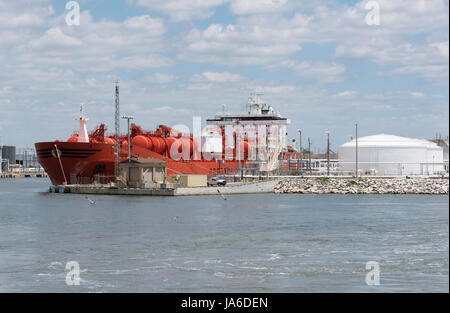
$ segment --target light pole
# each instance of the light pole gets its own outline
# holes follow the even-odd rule
[[[355,178],[358,178],[358,125],[356,122],[355,126],[356,130],[356,134],[355,151],[355,155],[356,153],[355,157],[356,169]]]
[[[433,154],[432,158],[433,156],[433,164],[432,171],[432,175],[434,175],[434,169],[435,157]]]
[[[241,182],[243,178],[243,172],[241,166],[241,130],[239,121],[236,121],[236,123],[238,131],[236,134],[236,143],[237,147],[236,148],[238,161],[239,175]]]
[[[25,148],[24,152],[24,156],[22,161],[23,165],[22,163],[23,170],[25,173],[27,166],[27,151]]]
[[[300,161],[300,167],[298,168],[302,169],[303,168],[302,159],[302,153],[303,155],[302,148],[302,132],[299,128],[298,130],[299,136],[299,145]]]
[[[120,81],[116,80],[115,85],[115,134],[116,138],[115,153],[114,174],[115,178],[115,185],[118,189],[119,184],[120,166],[120,110],[119,89],[119,82]]]
[[[330,131],[326,131],[325,133],[327,134],[327,176],[330,176]]]
[[[310,175],[312,174],[312,170],[311,157],[311,141],[309,136],[308,138],[308,146],[309,162],[309,169]]]
[[[127,119],[128,127],[127,125],[128,135],[128,162],[130,162],[131,158],[131,153],[130,130],[130,120],[134,119],[134,117],[132,116],[121,116],[122,119]]]

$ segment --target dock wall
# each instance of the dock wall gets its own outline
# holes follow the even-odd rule
[[[272,180],[263,182],[234,184],[230,186],[200,187],[161,188],[150,189],[128,188],[115,188],[104,186],[73,185],[59,186],[52,186],[49,188],[49,192],[60,193],[91,194],[104,195],[124,195],[147,196],[183,196],[216,195],[220,194],[224,195],[231,194],[246,194],[269,193],[273,193],[275,185],[280,181],[278,180]]]

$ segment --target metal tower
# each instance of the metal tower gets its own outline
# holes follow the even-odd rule
[[[120,81],[116,80],[115,85],[115,132],[116,136],[115,157],[115,163],[114,167],[116,186],[118,186],[119,179],[119,175],[120,153],[120,112],[119,91],[119,82]]]

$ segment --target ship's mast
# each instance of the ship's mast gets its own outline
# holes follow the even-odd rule
[[[119,91],[119,82],[120,81],[116,80],[115,85],[115,128],[116,138],[115,155],[115,159],[114,170],[115,176],[116,186],[118,186],[119,179],[119,175],[120,153],[120,112]]]

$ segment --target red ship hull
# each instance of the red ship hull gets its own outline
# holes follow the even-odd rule
[[[38,160],[48,174],[53,185],[74,184],[89,184],[94,182],[107,183],[115,181],[114,172],[114,144],[102,143],[57,142],[41,142],[35,144]],[[167,175],[190,174],[218,175],[223,174],[235,173],[239,166],[239,162],[235,160],[230,161],[202,160],[191,160],[183,161],[170,159],[152,151],[136,146],[131,149],[132,157],[147,158],[155,158],[163,160],[167,162]],[[127,154],[127,148],[122,146],[121,159],[125,161]]]

